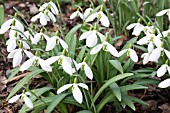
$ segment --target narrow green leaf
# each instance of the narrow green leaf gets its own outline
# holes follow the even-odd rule
[[[159,84],[160,82],[160,80],[152,79],[143,79],[139,80],[133,83],[135,84],[138,85],[136,84],[141,85],[154,84]]]
[[[109,85],[111,86],[109,86],[112,92],[120,102],[121,100],[121,91],[119,86],[114,82],[111,84]]]
[[[131,109],[135,111],[136,109],[132,100],[131,101],[131,97],[130,99],[128,95],[123,95],[122,97],[124,98],[122,99],[126,105],[130,107]]]
[[[149,104],[140,99],[139,99],[135,97],[129,96],[130,99],[137,103],[145,105],[149,105]]]
[[[123,92],[131,90],[140,89],[147,89],[148,87],[140,85],[134,84],[129,85],[121,86],[120,88]]]
[[[0,26],[3,24],[4,20],[4,9],[3,5],[0,5]]]
[[[72,35],[74,36],[70,37],[70,40],[68,44],[68,51],[70,55],[71,58],[74,58],[76,47],[77,43],[76,45],[76,35]]]
[[[84,56],[86,48],[88,47],[86,45],[82,47],[81,50],[78,55],[76,59],[76,60],[78,63],[81,62]]]
[[[21,88],[22,88],[22,85],[23,87],[25,83],[28,83],[31,78],[45,71],[43,69],[39,69],[39,70],[34,71],[30,73],[22,79],[20,80],[18,84],[14,87],[10,93],[7,98],[8,101],[9,99],[10,98]]]
[[[100,95],[108,86],[114,82],[115,82],[122,79],[133,75],[132,73],[123,73],[125,74],[120,74],[114,77],[113,77],[107,81],[106,82],[98,91],[94,97],[93,99],[93,103],[95,103],[95,102]]]
[[[60,93],[62,94],[57,95],[54,99],[49,105],[47,108],[47,109],[46,113],[51,113],[54,109],[61,101],[62,99],[63,101],[63,97],[64,98],[69,94],[64,93]]]
[[[9,76],[8,81],[12,79],[14,76],[18,74],[19,70],[20,67],[17,67],[15,68],[10,71],[11,75]]]
[[[112,66],[114,66],[114,68],[115,68],[120,72],[121,72],[122,75],[123,73],[123,68],[121,64],[118,60],[111,60],[109,61]]]
[[[94,113],[92,111],[86,110],[81,110],[83,111],[79,111],[76,113]]]

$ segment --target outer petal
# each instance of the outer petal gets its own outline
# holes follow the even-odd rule
[[[48,39],[47,40],[46,51],[49,51],[53,49],[56,45],[56,37],[52,37]]]
[[[39,9],[39,11],[43,11],[49,4],[48,3],[44,3]]]
[[[148,52],[150,53],[154,50],[154,46],[152,42],[151,41],[148,45]]]
[[[0,33],[0,34],[4,34],[8,29],[9,31],[10,26],[6,26],[8,27],[4,27],[3,30],[1,26]]]
[[[162,77],[167,71],[167,65],[165,64],[161,66],[157,71],[157,75],[158,77]]]
[[[157,13],[156,16],[161,16],[168,12],[168,9],[164,9],[166,10],[163,10]]]
[[[23,63],[21,67],[20,66],[20,71],[24,71],[28,69],[33,63],[34,62],[34,58],[32,58]]]
[[[129,25],[125,28],[129,30],[133,28],[137,25],[137,23],[133,23]]]
[[[16,40],[14,39],[12,40],[11,40],[7,47],[7,51],[9,52],[13,51],[16,47]]]
[[[144,26],[138,23],[134,28],[134,31],[133,29],[132,35],[139,36],[144,29]]]
[[[47,26],[47,19],[45,14],[42,14],[40,18],[40,21],[41,25],[45,26],[46,24]]]
[[[49,11],[48,12],[48,15],[53,22],[56,22],[56,19],[54,15],[52,15],[54,14]]]
[[[89,90],[87,85],[83,83],[78,83],[77,85],[87,90]]]
[[[41,11],[40,13],[31,18],[32,23],[33,22],[37,21],[37,19],[39,19],[41,17],[42,13]]]
[[[158,87],[162,88],[166,88],[170,86],[170,78],[168,79],[167,79],[161,82],[158,86]]]
[[[11,25],[14,20],[15,19],[10,19],[8,20],[2,24],[1,29],[7,27],[11,26]]]
[[[89,15],[91,12],[92,11],[94,10],[91,8],[87,8],[84,13],[84,18],[86,19]]]
[[[55,56],[51,57],[45,60],[46,63],[50,65],[57,61],[60,57],[61,56]]]
[[[156,36],[154,38],[154,43],[156,46],[157,47],[161,47],[162,41],[161,43],[160,37]]]
[[[150,37],[146,36],[142,38],[136,43],[140,45],[148,44],[150,40]]]
[[[87,39],[87,37],[88,37],[94,32],[92,31],[86,31],[88,32],[84,32],[80,37],[79,40]]]
[[[97,36],[95,31],[92,32],[94,33],[92,33],[88,36],[86,40],[86,44],[88,47],[92,47],[96,45],[98,40]]]
[[[130,58],[135,62],[139,61],[138,60],[138,57],[136,53],[133,49],[130,49]]]
[[[15,21],[15,27],[19,30],[23,32],[24,32],[24,26],[20,23],[21,22],[15,19],[16,23]]]
[[[77,85],[72,86],[74,87],[73,91],[72,91],[74,99],[81,104],[83,101],[83,97],[81,92]]]
[[[61,87],[57,90],[57,94],[59,94],[64,91],[70,88],[73,84],[67,84]]]
[[[33,104],[31,100],[24,94],[21,95],[24,96],[24,101],[26,105],[30,108],[33,108]]]
[[[77,11],[73,13],[72,13],[70,17],[70,19],[74,19],[77,15],[78,17],[78,11]]]
[[[155,48],[157,49],[154,49],[150,55],[149,60],[150,61],[157,61],[159,58],[161,54],[161,49],[159,48]]]
[[[13,61],[13,67],[15,67],[19,65],[21,63],[22,59],[22,52],[21,54],[22,50],[23,49],[18,49],[18,50],[14,56]]]
[[[169,60],[170,60],[170,52],[168,50],[164,49],[164,51]]]
[[[101,14],[101,17],[100,22],[101,22],[103,26],[108,27],[109,27],[110,23],[108,18],[104,13],[100,11],[99,14]]]
[[[126,53],[128,49],[123,49],[125,50],[122,50],[119,52],[119,56],[121,56],[125,53]]]
[[[143,59],[143,63],[144,65],[148,63],[149,61],[149,53],[144,53],[144,55],[143,53],[141,57],[145,58]]]
[[[59,13],[58,9],[54,3],[53,2],[49,2],[49,3],[52,7],[51,8],[51,12],[52,10],[53,14],[58,15]]]
[[[97,19],[98,13],[97,12],[96,12],[92,14],[84,21],[89,22],[93,21],[96,17]]]
[[[105,36],[99,32],[97,32],[97,34],[100,38],[101,42],[104,42],[105,40]]]
[[[37,33],[32,40],[32,44],[37,44],[40,40],[42,35],[40,34],[42,33]]]
[[[102,49],[103,45],[104,44],[100,44],[96,46],[90,51],[90,55],[91,53],[92,55],[97,53]]]
[[[10,101],[7,102],[11,103],[14,103],[15,102],[19,99],[21,95],[17,95],[15,96],[8,100]]]
[[[31,58],[30,59],[34,57],[34,56],[30,51],[24,50],[25,54],[29,57],[27,58]]]
[[[64,49],[67,49],[68,47],[67,43],[63,40],[60,38],[59,37],[59,41],[61,45]]]
[[[23,48],[26,49],[30,49],[30,47],[25,41],[21,41],[23,42]]]
[[[73,69],[71,65],[70,59],[66,57],[64,57],[62,62],[62,66],[65,72],[69,74],[70,75],[74,74],[73,73]]]
[[[93,75],[92,71],[89,66],[85,63],[85,65],[84,70],[87,77],[91,80],[93,79]]]
[[[84,19],[84,15],[80,12],[78,12],[78,14],[83,21]]]
[[[48,72],[51,72],[52,71],[52,67],[47,63],[44,61],[46,60],[44,60],[40,58],[39,57],[39,62],[42,69]]]
[[[8,54],[7,58],[13,58],[16,53],[18,50],[19,49],[16,49],[12,51]]]
[[[119,54],[115,47],[108,43],[107,44],[107,51],[108,51],[114,56],[119,57]]]

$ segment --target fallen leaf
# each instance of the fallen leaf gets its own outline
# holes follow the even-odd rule
[[[161,113],[170,113],[170,104],[168,103],[166,103],[158,107],[160,109],[164,112]]]

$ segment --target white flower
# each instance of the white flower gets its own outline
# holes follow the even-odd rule
[[[167,14],[170,21],[170,9],[166,9],[164,10],[163,10],[157,13],[156,16],[161,16],[165,14]]]
[[[91,80],[93,79],[93,75],[92,71],[86,62],[83,61],[83,62],[76,65],[77,70],[79,70],[81,67],[83,71],[84,70],[87,77]]]
[[[119,57],[119,54],[115,47],[110,44],[106,41],[103,41],[102,44],[99,44],[93,48],[90,52],[90,54],[95,54],[98,53],[103,47],[103,50],[109,52],[114,56]]]
[[[11,26],[15,27],[15,29],[20,30],[18,31],[24,32],[24,26],[20,23],[21,22],[14,18],[12,19],[10,19],[3,23],[0,30],[0,34],[4,34],[5,32],[11,28]]]
[[[8,100],[10,101],[7,102],[12,103],[16,102],[21,96],[21,99],[25,102],[26,106],[30,107],[28,108],[33,108],[33,104],[31,100],[32,99],[30,99],[26,96],[29,95],[30,97],[31,93],[30,92],[26,92],[24,93],[23,93],[19,95],[17,95],[15,96]]]
[[[47,25],[47,22],[51,20],[50,19],[45,12],[41,12],[39,13],[33,17],[31,19],[32,22],[34,22],[38,20],[39,18],[40,20],[41,25],[43,25],[43,26]]]
[[[87,8],[84,13],[84,19],[86,19],[90,14],[93,10],[92,8]]]
[[[61,87],[57,90],[57,94],[59,94],[64,91],[71,87],[72,87],[72,91],[74,99],[81,104],[83,102],[83,98],[82,93],[79,88],[79,87],[86,88],[84,89],[88,90],[88,86],[86,84],[82,83],[74,83],[72,84],[67,84]]]
[[[129,30],[133,28],[134,28],[132,34],[132,35],[139,36],[141,33],[145,28],[142,24],[138,23],[133,23],[131,24],[125,28]]]
[[[55,56],[51,57],[46,60],[45,59],[46,64],[50,65],[57,61],[60,63],[58,64],[61,64],[65,72],[69,74],[70,75],[71,75],[76,71],[72,68],[71,63],[72,65],[72,61],[70,57],[67,57],[63,55],[59,55],[61,56]]]
[[[58,15],[59,13],[57,6],[52,2],[47,2],[49,3],[44,3],[39,9],[39,11],[42,11],[46,9],[47,11],[47,7],[51,9],[49,10],[51,10],[53,14]]]
[[[144,29],[143,30],[145,34],[151,33],[149,34],[153,33],[154,29],[154,26],[144,26]]]
[[[31,59],[29,59],[22,64],[20,68],[20,71],[24,71],[28,69],[32,64],[33,66],[33,64],[37,66],[40,65],[42,69],[48,72],[51,72],[52,70],[52,68],[49,63],[45,62],[45,60],[44,60],[39,57],[35,56],[32,54],[28,55],[30,56],[26,55]]]
[[[55,46],[58,41],[65,50],[66,48],[67,50],[68,46],[65,41],[58,37],[58,36],[54,36],[50,38],[46,38],[47,42],[46,49],[46,51],[48,51],[52,50]]]
[[[76,16],[80,16],[81,19],[84,20],[84,18],[83,14],[79,11],[78,10],[76,11],[75,12],[71,14],[70,19],[74,19]]]
[[[168,37],[169,33],[170,35],[170,30],[166,30],[168,31],[163,31],[161,35],[161,33],[158,34],[159,37],[162,37],[163,34],[163,37]]]
[[[166,79],[160,83],[159,83],[158,87],[162,88],[166,88],[170,86],[170,78],[168,79]]]
[[[96,45],[98,40],[97,35],[99,36],[101,41],[103,42],[105,37],[104,35],[95,30],[91,30],[93,31],[87,31],[85,32],[81,35],[79,40],[80,40],[86,39],[86,44],[88,47],[92,47]]]
[[[121,50],[119,53],[120,57],[121,56],[125,53],[127,52],[127,56],[131,56],[129,57],[135,62],[139,61],[138,60],[138,57],[136,53],[133,49],[129,48],[127,49]]]
[[[87,18],[85,21],[87,22],[91,22],[92,21],[96,18],[99,18],[99,20],[103,26],[108,27],[109,27],[110,23],[108,17],[101,11],[97,12],[96,12],[92,14],[88,17]]]
[[[157,76],[160,77],[162,77],[168,70],[169,75],[170,73],[170,68],[167,64],[163,64],[157,71]]]
[[[36,44],[37,46],[37,43],[41,40],[39,39],[45,38],[47,41],[49,38],[49,37],[41,32],[40,33],[36,33],[33,39],[32,40],[32,44]]]

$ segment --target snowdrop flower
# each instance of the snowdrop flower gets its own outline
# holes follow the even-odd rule
[[[163,64],[157,71],[157,76],[160,77],[162,77],[168,70],[169,75],[170,73],[170,68],[167,64]]]
[[[143,63],[144,65],[148,63],[149,62],[149,58],[151,53],[154,49],[154,47],[152,46],[150,47],[148,47],[148,53],[143,53],[141,56],[142,59],[143,57]]]
[[[91,55],[92,53],[92,55],[97,53],[103,48],[104,51],[109,52],[114,56],[119,57],[119,54],[115,47],[108,43],[108,35],[106,35],[104,42],[102,39],[102,44],[99,44],[93,48],[90,52]]]
[[[170,9],[166,9],[164,10],[163,10],[157,13],[156,16],[161,16],[165,14],[167,14],[170,21]]]
[[[133,28],[134,28],[132,34],[132,35],[139,36],[141,33],[145,28],[142,24],[138,23],[133,23],[131,24],[125,28],[129,30]]]
[[[72,67],[71,63],[72,65],[72,61],[70,57],[65,56],[66,50],[65,48],[63,51],[63,54],[59,56],[55,56],[51,57],[46,60],[45,59],[46,64],[50,65],[57,61],[58,61],[59,64],[61,64],[65,72],[69,74],[70,75],[72,75],[75,71]]]
[[[32,34],[28,31],[25,31],[24,34],[26,36],[22,36],[22,37],[27,39],[31,41],[32,43],[33,37],[32,35],[35,35],[32,31],[33,34]]]
[[[28,98],[27,95],[30,96],[32,94],[30,92],[26,92],[24,93],[23,93],[19,95],[17,95],[11,98],[11,100],[10,98],[8,102],[10,103],[14,103],[15,102],[21,97],[21,101],[22,100],[25,102],[26,106],[30,107],[28,108],[33,108],[33,104],[31,100],[31,99]]]
[[[32,40],[32,44],[36,44],[37,46],[37,43],[41,40],[39,39],[45,38],[47,40],[50,38],[46,35],[42,33],[42,29],[40,32],[41,33],[36,33],[33,39]]]
[[[13,26],[14,27],[16,28],[14,29],[20,30],[18,31],[24,32],[24,26],[20,23],[21,22],[14,18],[12,19],[10,19],[3,23],[0,30],[0,34],[3,34]],[[16,17],[16,16],[17,15],[13,16]]]
[[[82,13],[78,10],[76,11],[75,12],[71,14],[70,19],[74,19],[76,16],[80,16],[81,19],[84,20],[84,17]]]
[[[61,45],[64,49],[68,49],[68,47],[67,43],[56,35],[57,36],[54,36],[50,38],[46,38],[47,42],[46,49],[46,51],[48,51],[52,50],[55,46],[56,44],[60,43]]]
[[[93,79],[93,75],[92,71],[86,62],[86,57],[85,57],[82,63],[76,64],[75,62],[77,70],[79,70],[81,67],[82,71],[83,69],[87,77],[91,80]]]
[[[84,13],[84,19],[85,19],[89,16],[92,11],[95,11],[91,8],[87,8]]]
[[[125,53],[127,52],[127,56],[131,56],[130,57],[134,62],[138,62],[138,57],[136,53],[133,49],[129,48],[127,49],[122,50],[119,52],[119,56],[121,56]]]
[[[166,31],[163,31],[162,34],[160,33],[159,32],[158,36],[162,37],[163,34],[163,37],[167,37],[170,36],[170,29]]]
[[[144,29],[143,30],[145,34],[149,34],[150,32],[150,34],[154,32],[154,26],[144,26]]]
[[[59,13],[57,6],[52,2],[47,2],[49,3],[44,3],[39,9],[39,11],[42,11],[46,9],[46,10],[49,9],[51,10],[53,14],[58,15]]]
[[[61,87],[57,90],[57,94],[59,94],[64,91],[70,88],[71,87],[72,87],[72,91],[74,99],[81,104],[83,102],[83,98],[82,93],[79,88],[80,87],[84,88],[84,89],[88,90],[88,86],[86,84],[82,83],[75,83],[71,84],[67,84]]]
[[[38,58],[38,54],[36,51],[36,56],[32,55],[34,54],[26,55],[30,58],[28,60],[21,65],[20,70],[21,72],[22,70],[22,72],[26,70],[31,66],[33,65],[33,64],[37,66],[40,65],[42,69],[48,72],[51,72],[52,70],[52,66],[51,68],[50,64],[46,63],[45,60],[44,60],[39,57]]]
[[[98,18],[102,25],[106,27],[109,27],[110,23],[108,17],[104,14],[102,10],[103,10],[103,6],[101,6],[101,10],[98,12],[96,12],[92,14],[86,18],[85,22],[90,22],[94,20],[96,18]]]
[[[97,34],[99,36],[101,41],[103,42],[105,37],[104,35],[95,30],[91,30],[93,31],[87,31],[82,34],[79,39],[80,40],[86,39],[86,44],[88,47],[92,47],[96,45],[98,41]]]
[[[170,52],[167,50],[163,48],[163,43],[159,46],[155,45],[157,46],[157,48],[153,50],[151,54],[150,53],[149,61],[156,61],[160,58],[162,50],[164,52],[168,58],[169,60],[170,58]]]
[[[166,79],[160,83],[159,83],[158,87],[162,88],[166,88],[170,86],[170,78],[168,79]]]

